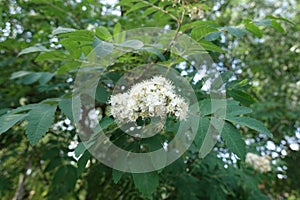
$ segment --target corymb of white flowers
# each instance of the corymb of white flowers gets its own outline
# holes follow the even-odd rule
[[[262,157],[258,155],[251,153],[247,153],[246,158],[246,163],[247,163],[253,167],[254,169],[255,170],[261,173],[267,172],[272,170],[271,169],[271,168],[269,159],[265,157]]]
[[[167,115],[174,116],[180,120],[186,120],[187,116],[188,109],[188,105],[185,101],[185,99],[175,93],[175,87],[171,81],[161,76],[155,76],[150,79],[136,84],[131,87],[127,92],[123,93],[119,93],[111,96],[110,100],[111,108],[111,114],[117,121],[126,123],[131,122],[135,122],[139,118],[144,119],[154,117],[161,117],[161,119],[165,119]]]

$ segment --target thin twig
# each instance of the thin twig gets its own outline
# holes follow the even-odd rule
[[[26,178],[27,174],[26,174],[28,169],[30,168],[31,161],[29,156],[26,161],[26,166],[24,171],[21,175],[20,173],[18,184],[18,186],[16,192],[12,200],[20,200],[22,199],[22,195],[24,188]],[[25,151],[25,154],[27,154],[28,150],[28,146]]]
[[[167,11],[155,5],[148,2],[149,1],[142,0],[142,2],[150,6],[151,6],[156,9],[164,13],[165,14],[166,14],[172,18],[173,20],[177,21],[177,18],[173,15]]]

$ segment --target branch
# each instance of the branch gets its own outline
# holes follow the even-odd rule
[[[18,187],[14,196],[12,200],[22,200],[22,194],[24,190],[24,187],[26,178],[27,174],[26,176],[27,171],[30,167],[30,159],[28,156],[27,162],[24,173],[20,174],[18,183]],[[26,153],[27,151],[29,149],[26,149]]]
[[[12,200],[20,200],[22,199],[22,195],[25,181],[26,171],[25,174],[21,174],[19,178],[18,187],[14,196]]]

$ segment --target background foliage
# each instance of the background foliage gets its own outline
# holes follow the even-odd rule
[[[299,4],[292,0],[286,1],[228,1],[224,0],[202,1],[184,1],[179,4],[169,1],[120,0],[116,6],[97,1],[84,0],[80,1],[10,0],[1,2],[0,69],[0,99],[0,195],[2,199],[201,199],[299,199],[300,177],[299,171],[300,113],[299,99],[300,85],[299,55],[300,51],[299,36]],[[96,42],[100,40],[115,43],[120,43],[115,36],[122,31],[141,27],[163,27],[184,32],[189,35],[206,49],[217,65],[225,80],[229,113],[225,120],[225,127],[218,142],[211,152],[205,158],[199,158],[198,153],[213,113],[207,100],[208,96],[202,89],[202,80],[193,86],[200,104],[201,113],[200,127],[193,145],[181,158],[171,165],[161,171],[142,174],[123,173],[109,168],[100,163],[89,154],[81,144],[74,127],[71,106],[71,95],[77,70],[85,60],[85,56],[92,50]],[[154,53],[149,51],[144,54],[129,53],[120,58],[108,71],[104,80],[98,85],[97,100],[101,116],[100,123],[107,124],[109,131],[113,126],[113,122],[106,111],[107,101],[113,89],[106,81],[110,81],[114,85],[122,74],[149,58],[162,62],[168,62],[168,56],[160,52]],[[272,171],[264,174],[259,173],[243,162],[247,151],[269,156],[272,161]],[[172,138],[177,124],[170,119],[164,137]],[[196,6],[203,16],[198,19],[190,19],[189,10]],[[192,79],[196,74],[195,68],[181,69],[174,67],[179,71],[186,71],[186,79]],[[145,142],[154,147],[166,138],[157,138]],[[125,136],[114,140],[124,145]],[[116,130],[112,135],[112,140],[120,133]]]

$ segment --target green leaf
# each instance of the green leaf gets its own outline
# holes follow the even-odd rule
[[[45,72],[40,72],[41,74],[41,78],[40,76],[39,82],[42,86],[43,85],[50,81],[53,77],[55,75],[53,73]]]
[[[100,102],[104,103],[108,102],[108,101],[110,94],[104,86],[98,85],[98,88],[97,86],[95,97],[98,102]]]
[[[113,33],[114,40],[116,43],[120,43],[124,42],[125,38],[125,33],[123,32],[122,34],[122,28],[120,23],[117,23],[114,28]]]
[[[59,35],[61,36],[58,37],[63,38],[68,38],[74,40],[72,41],[76,41],[80,43],[85,43],[89,42],[88,43],[93,41],[94,37],[94,32],[87,30],[75,30],[77,31],[69,32]]]
[[[113,182],[116,184],[118,183],[121,178],[123,174],[124,173],[118,170],[114,169],[112,171]]]
[[[58,52],[62,55],[57,55],[62,58],[64,59],[61,60],[69,60],[69,58],[67,57],[71,56],[71,58],[78,59],[81,57],[82,53],[80,45],[78,42],[73,40],[69,38],[67,38],[60,41],[60,42],[65,48],[69,53],[71,55],[68,55],[62,52]],[[67,58],[64,58],[65,56]]]
[[[59,27],[57,28],[52,31],[52,35],[58,35],[59,34],[73,32],[77,30],[72,28],[67,28]]]
[[[202,25],[202,26],[197,27],[193,29],[191,33],[191,37],[197,41],[201,40],[201,39],[209,34],[209,33],[216,32],[219,30],[217,29],[206,25]]]
[[[161,61],[165,61],[166,59],[165,57],[160,50],[154,47],[144,47],[137,50],[144,51],[145,51],[153,54],[160,58]]]
[[[156,189],[159,183],[159,179],[158,175],[156,171],[152,172],[146,173],[134,173],[132,174],[135,186],[136,186],[141,193],[147,197],[151,196],[151,195]]]
[[[41,78],[41,73],[32,73],[28,75],[23,78],[22,83],[26,85],[32,84],[33,83],[37,81]]]
[[[213,32],[205,36],[205,40],[209,41],[213,41],[218,39],[219,37],[220,39],[221,33],[222,32]]]
[[[38,55],[35,60],[36,62],[45,61],[50,61],[48,60],[57,61],[64,61],[70,59],[68,55],[61,51],[51,51],[49,52],[45,52]]]
[[[204,40],[200,40],[199,43],[203,48],[204,49],[209,51],[213,51],[221,53],[225,53],[227,51],[225,51],[211,42]]]
[[[123,1],[119,1],[117,5],[126,5],[126,6],[130,5],[134,2],[137,2],[141,0],[121,0]]]
[[[210,121],[209,119],[205,117],[206,118],[200,118],[199,124],[199,128],[196,136],[195,137],[195,143],[199,149],[199,155],[197,155],[201,158],[204,158],[213,148],[215,145],[216,144],[219,133],[218,132],[213,126],[210,126]]]
[[[96,126],[95,131],[96,132],[100,131],[101,130],[105,130],[112,126],[113,125],[115,125],[115,121],[111,118],[107,116],[103,118],[102,118],[99,123],[99,126]]]
[[[74,118],[78,120],[79,116],[80,116],[80,112],[81,104],[80,97],[74,97],[72,98],[66,98],[62,99],[59,103],[59,107],[61,110],[66,116],[68,118],[73,122],[76,121]],[[74,108],[78,108],[77,109],[72,110],[74,104]],[[75,111],[77,112],[74,112]]]
[[[217,110],[226,108],[226,106],[231,105],[235,105],[239,103],[235,101],[229,101],[218,99],[205,99],[199,102],[200,110],[200,116],[204,116],[211,115],[211,114],[216,112]]]
[[[127,15],[132,12],[140,9],[144,7],[148,7],[149,5],[143,2],[140,2],[138,3],[133,6],[127,11],[126,12],[125,14]]]
[[[281,25],[282,24],[280,24],[274,20],[272,20],[272,22],[271,27],[272,27],[281,33],[285,33],[285,31]]]
[[[232,89],[230,89],[226,91],[228,96],[231,97],[232,97],[236,100],[247,106],[248,106],[256,102],[256,101],[252,96],[247,93],[240,90]]]
[[[143,47],[144,46],[143,42],[142,42],[138,40],[126,40],[126,41],[120,44],[116,44],[116,46],[124,47],[126,48],[139,49]]]
[[[257,26],[263,26],[267,27],[271,26],[271,20],[269,19],[262,19],[264,20],[254,21],[254,24]]]
[[[18,72],[14,72],[11,76],[10,79],[16,79],[22,77],[23,77],[32,73],[33,72],[27,71],[16,71]]]
[[[246,30],[250,32],[256,36],[260,38],[264,35],[262,34],[261,30],[252,22],[248,22],[250,23],[246,23],[245,26]]]
[[[154,7],[149,7],[151,8],[148,8],[144,11],[143,16],[145,16],[145,17],[157,11],[160,11],[158,9]]]
[[[228,32],[232,35],[238,38],[239,38],[245,35],[246,33],[246,31],[245,30],[240,28],[227,26],[228,27],[225,27],[222,29]]]
[[[228,121],[239,124],[243,126],[249,127],[251,129],[255,130],[268,136],[272,138],[273,137],[271,132],[265,127],[263,123],[255,119],[248,117],[233,117],[229,116],[225,119]]]
[[[22,78],[22,83],[25,84],[31,84],[37,81],[39,81],[41,85],[46,84],[49,80],[50,82],[51,78],[55,75],[53,73],[45,72],[36,72],[22,71],[18,71],[20,72],[13,73],[10,79]]]
[[[211,86],[211,90],[216,90],[220,88],[222,86],[227,82],[228,82],[231,77],[233,77],[233,73],[231,71],[227,71],[223,73],[220,76],[216,77],[216,79],[212,82]]]
[[[80,62],[72,61],[74,62],[67,62],[61,66],[60,67],[60,68],[55,72],[59,75],[67,73],[77,69],[83,64]]]
[[[78,144],[75,149],[74,152],[75,152],[75,156],[78,157],[83,154],[86,150],[86,148],[82,142],[78,143]]]
[[[11,113],[4,115],[0,117],[0,135],[5,132],[10,128],[16,124],[18,122],[22,120],[27,116],[29,115],[27,114],[9,114]]]
[[[252,109],[247,107],[236,105],[228,105],[226,109],[226,116],[235,116],[245,114],[251,113],[252,111]]]
[[[108,30],[108,29],[102,26],[98,27],[96,29],[96,36],[105,41],[107,41],[113,38],[112,37],[112,36]]]
[[[45,134],[48,130],[51,125],[52,125],[54,118],[54,114],[56,110],[56,106],[54,106],[46,104],[40,104],[40,106],[32,110],[28,113],[28,117],[25,119],[29,121],[28,122],[26,133],[27,137],[32,145],[36,145],[39,141]]]
[[[61,193],[66,193],[74,190],[76,184],[77,178],[77,171],[75,167],[71,165],[66,165],[59,168],[54,175],[52,182],[52,187],[56,189],[54,191]]]
[[[85,168],[87,163],[91,156],[89,152],[90,151],[85,151],[83,155],[80,158],[77,163],[77,172],[78,176],[83,172]]]
[[[229,150],[236,154],[241,160],[245,160],[246,152],[246,145],[240,133],[237,129],[236,127],[235,127],[231,124],[227,122],[223,124],[225,125],[224,126],[222,130],[221,136]]]
[[[167,166],[168,159],[166,154],[165,153],[161,154],[152,153],[154,154],[150,154],[151,159],[153,167],[156,169],[160,169],[165,166]],[[150,149],[153,148],[154,144],[153,146],[150,146]],[[157,144],[160,145],[161,145],[161,143]],[[162,146],[161,148],[163,148]]]
[[[114,47],[113,44],[103,41],[97,38],[95,38],[93,42],[94,51],[97,56],[100,57],[104,57],[113,52]]]
[[[17,108],[10,111],[10,113],[16,114],[26,111],[34,109],[40,106],[40,104],[30,104],[20,107]]]
[[[29,47],[25,49],[24,49],[17,55],[19,56],[25,54],[37,52],[49,52],[50,50],[43,46],[39,44],[34,45],[36,46]]]
[[[286,18],[284,18],[280,16],[276,17],[278,16],[267,15],[266,17],[267,19],[271,19],[283,21],[289,23],[290,23],[290,24],[295,26],[296,24]]]
[[[214,21],[203,21],[197,20],[199,21],[195,21],[188,23],[182,25],[181,29],[184,33],[187,30],[192,29],[198,26],[209,26],[215,28],[220,28],[220,25],[218,24]]]

